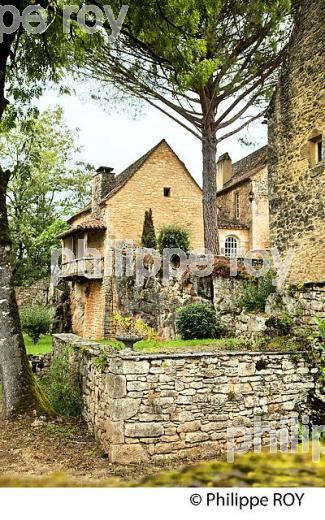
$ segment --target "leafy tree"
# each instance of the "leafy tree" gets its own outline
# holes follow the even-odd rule
[[[287,20],[290,10],[290,0],[204,0],[200,1],[186,0],[130,0],[128,13],[122,29],[122,35],[113,45],[107,44],[90,51],[86,71],[91,77],[115,86],[124,93],[143,100],[174,120],[202,142],[203,168],[203,202],[205,245],[212,253],[218,253],[216,191],[216,161],[217,145],[263,115],[275,80],[275,73],[283,58],[290,26]],[[119,1],[112,1],[111,5],[117,7]]]
[[[74,161],[80,150],[76,145],[77,131],[69,129],[64,122],[62,108],[56,107],[37,116],[26,117],[20,120],[9,131],[4,128],[0,138],[0,152],[2,164],[12,172],[8,188],[7,199],[11,238],[13,243],[13,268],[15,283],[19,285],[28,285],[34,281],[49,274],[51,249],[60,246],[55,234],[64,230],[62,219],[78,208],[85,205],[90,196],[91,166]]]
[[[41,335],[47,334],[50,332],[53,322],[53,313],[52,309],[39,305],[34,305],[29,307],[25,307],[21,312],[21,319],[22,329],[25,333],[29,335],[32,340],[34,344],[37,344]]]
[[[20,27],[9,34],[3,34],[0,44],[0,122],[8,128],[12,125],[17,115],[29,110],[34,98],[40,95],[48,82],[59,82],[70,65],[81,66],[91,41],[95,46],[99,40],[94,35],[90,35],[78,28],[77,24],[71,26],[70,34],[63,34],[60,12],[63,2],[40,0],[39,4],[48,11],[51,19],[46,32],[42,34],[29,34]],[[6,418],[14,418],[23,413],[31,414],[35,411],[52,415],[53,411],[48,400],[34,378],[27,357],[23,339],[14,288],[14,280],[11,262],[12,255],[11,251],[12,243],[9,231],[9,222],[6,202],[8,186],[13,172],[0,162],[0,337],[0,369],[3,388],[3,412]],[[30,3],[17,0],[10,3],[21,12]],[[3,17],[3,24],[10,27],[12,20],[12,15],[6,11]],[[7,5],[1,0],[0,5]]]
[[[154,248],[154,250],[157,246],[157,243],[154,225],[151,207],[148,211],[145,211],[144,223],[143,228],[141,243],[142,247],[149,248]]]

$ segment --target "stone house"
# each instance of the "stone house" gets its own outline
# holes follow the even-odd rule
[[[140,244],[145,211],[151,208],[156,232],[165,224],[182,224],[189,232],[191,249],[198,250],[203,249],[203,226],[202,191],[181,161],[164,139],[120,174],[116,176],[111,168],[105,167],[99,168],[93,178],[91,203],[76,215],[69,219],[70,229],[61,235],[65,250],[62,266],[62,276],[64,280],[72,282],[72,331],[84,337],[96,339],[111,336],[111,318],[114,311],[114,293],[112,277],[104,274],[104,261],[109,257],[114,241],[131,242],[136,246]],[[72,256],[66,252],[72,251]]]
[[[324,3],[320,0],[304,0],[297,13],[297,21],[282,70],[277,89],[270,106],[268,116],[269,140],[269,188],[271,245],[278,248],[283,256],[291,249],[293,253],[292,262],[288,280],[290,284],[319,283],[325,282],[325,162],[324,157],[325,113],[325,54],[324,50],[325,26],[321,14],[324,10]]]
[[[221,254],[228,256],[244,256],[247,251],[254,250],[267,250],[269,246],[269,219],[268,196],[267,151],[266,145],[233,164],[228,153],[222,154],[217,163],[217,193],[219,238]]]

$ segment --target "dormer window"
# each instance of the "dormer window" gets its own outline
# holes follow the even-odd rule
[[[171,188],[169,187],[164,187],[163,191],[164,195],[164,197],[170,197],[171,195]]]
[[[323,161],[324,157],[324,151],[322,135],[318,135],[310,140],[310,152],[311,161],[312,165],[315,165]]]

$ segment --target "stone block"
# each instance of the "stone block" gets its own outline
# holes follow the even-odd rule
[[[111,445],[109,448],[109,458],[110,462],[118,464],[126,464],[144,462],[148,460],[148,455],[144,448],[139,444],[131,444],[127,445],[126,444],[122,445]]]
[[[132,381],[128,382],[127,387],[128,391],[135,391],[140,392],[148,389],[148,387],[147,383],[138,381]]]
[[[133,423],[125,425],[125,437],[137,437],[139,438],[144,437],[149,438],[162,436],[164,433],[164,426],[160,423],[146,423],[140,422],[142,423]]]
[[[126,380],[125,376],[118,375],[112,374],[107,374],[106,376],[105,393],[107,393],[110,398],[121,398],[125,396],[126,396]]]
[[[118,399],[113,400],[109,407],[109,414],[111,417],[112,421],[126,420],[136,415],[139,409],[141,401],[140,399],[124,398]]]
[[[238,368],[238,375],[241,376],[250,376],[255,374],[256,370],[256,366],[255,362],[247,362],[243,363],[239,363]]]
[[[105,435],[106,439],[109,444],[123,444],[124,442],[124,423],[123,421],[113,422],[109,420],[105,422]]]
[[[199,430],[201,425],[200,421],[199,421],[195,420],[197,421],[185,422],[177,427],[177,431],[178,433],[189,432],[194,432]]]
[[[121,370],[123,374],[147,374],[149,371],[149,362],[145,360],[123,360],[123,364],[122,365]]]
[[[185,434],[185,441],[191,443],[201,442],[209,439],[209,435],[207,433],[203,432],[191,432]]]

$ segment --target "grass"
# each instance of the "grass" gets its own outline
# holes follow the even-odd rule
[[[293,352],[301,350],[290,337],[284,336],[258,342],[254,343],[248,340],[236,338],[204,339],[186,340],[159,341],[155,340],[144,340],[137,342],[134,346],[135,351],[150,353],[179,349],[189,347],[201,347],[210,346],[217,350],[238,351],[282,351]],[[35,346],[26,334],[24,338],[27,354],[34,355],[46,354],[52,351],[52,341],[51,336],[41,336],[40,340]],[[117,350],[124,350],[124,344],[113,339],[111,340],[106,339],[104,340],[97,340],[94,342],[104,346],[110,346]]]
[[[224,338],[220,339],[211,339],[179,340],[166,341],[148,340],[141,340],[134,345],[134,350],[149,352],[155,352],[163,350],[170,350],[187,347],[203,346],[212,346],[218,349],[232,350],[241,349],[243,348],[245,342],[243,340],[232,338]],[[115,349],[120,350],[124,348],[123,344],[115,340],[99,340],[95,342],[104,345],[108,345]]]
[[[26,350],[28,355],[37,355],[50,353],[52,350],[52,340],[51,336],[47,335],[42,335],[39,341],[35,346],[29,336],[28,337],[25,333],[24,335],[24,339]]]
[[[248,339],[240,338],[231,338],[209,339],[160,341],[154,340],[143,340],[135,343],[134,350],[147,353],[168,352],[168,350],[186,349],[186,347],[204,347],[206,346],[216,350],[235,351],[256,351],[265,352],[272,351],[276,352],[278,351],[292,353],[307,349],[302,347],[298,343],[288,336],[265,339],[261,338],[255,342]],[[100,340],[95,342],[104,346],[108,345],[118,350],[122,350],[124,348],[123,344],[114,340]]]

